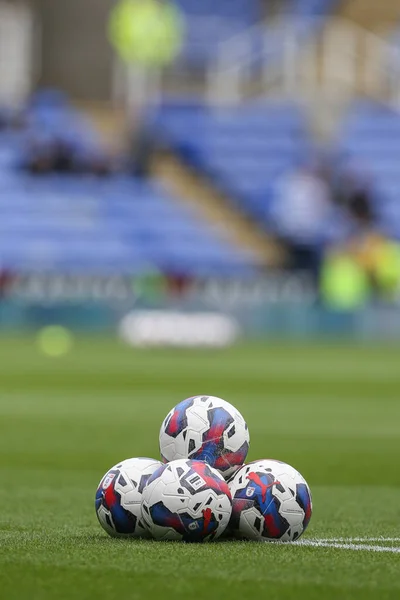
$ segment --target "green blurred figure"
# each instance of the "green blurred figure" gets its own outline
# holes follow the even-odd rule
[[[352,311],[365,306],[372,300],[387,303],[395,302],[400,291],[400,244],[375,233],[371,233],[354,240],[343,248],[330,252],[325,258],[321,278],[321,294],[324,304],[329,308],[342,311]]]
[[[395,301],[400,290],[400,245],[395,241],[379,235],[369,236],[366,242],[365,247],[358,255],[360,263],[364,266],[368,274],[376,296],[381,300],[385,302],[391,302]]]
[[[321,277],[321,297],[323,302],[326,307],[332,310],[344,312],[350,312],[363,307],[369,300],[371,296],[371,289],[368,276],[364,268],[349,254],[344,251],[336,251],[330,253],[325,259],[322,270]]]
[[[129,64],[135,63],[144,67],[165,66],[173,62],[180,53],[183,41],[184,28],[182,15],[176,6],[165,0],[120,0],[111,13],[109,28],[109,34],[110,40],[122,60]]]

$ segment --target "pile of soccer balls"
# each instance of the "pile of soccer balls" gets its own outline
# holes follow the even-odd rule
[[[249,434],[247,425],[242,416],[231,404],[219,398],[208,396],[196,396],[183,401],[170,412],[162,424],[160,434],[160,450],[163,463],[149,458],[132,458],[119,463],[106,473],[100,483],[96,494],[95,507],[100,524],[113,537],[145,537],[157,540],[182,540],[188,542],[212,541],[225,533],[244,539],[267,541],[277,540],[289,542],[298,539],[306,528],[311,517],[312,505],[310,489],[300,473],[285,463],[273,460],[260,460],[244,465],[249,447]]]

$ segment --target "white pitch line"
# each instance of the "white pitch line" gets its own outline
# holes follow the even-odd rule
[[[330,542],[313,540],[305,540],[294,543],[294,545],[299,545],[305,547],[311,547],[328,548],[341,549],[355,551],[385,552],[388,553],[400,553],[400,547],[386,546],[379,546],[363,544]]]
[[[359,542],[363,543],[374,542],[387,542],[400,543],[400,537],[351,537],[349,538],[340,537],[336,538],[312,538],[309,540],[301,540],[304,541],[322,542],[341,543],[350,543]]]

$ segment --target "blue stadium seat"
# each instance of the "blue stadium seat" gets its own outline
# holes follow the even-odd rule
[[[0,135],[0,269],[23,270],[36,269],[75,272],[116,272],[139,273],[155,267],[188,275],[220,275],[250,272],[257,268],[256,258],[237,249],[225,239],[217,228],[203,221],[195,211],[171,197],[159,182],[138,180],[124,176],[102,178],[52,175],[44,177],[33,177],[15,168],[18,163],[18,144],[10,144],[9,134]]]
[[[334,7],[338,4],[338,0],[293,0],[289,5],[290,12],[296,16],[322,16],[330,13]]]
[[[310,151],[310,144],[307,138],[304,114],[295,104],[269,101],[261,103],[250,102],[244,106],[222,110],[212,110],[195,103],[184,107],[180,104],[176,105],[172,102],[161,107],[160,112],[156,119],[157,128],[166,143],[180,155],[184,161],[208,177],[224,192],[232,199],[236,206],[268,228],[270,224],[268,205],[271,200],[271,187],[278,177],[305,159]]]
[[[234,18],[243,22],[251,23],[260,16],[261,10],[261,4],[260,0],[219,0],[217,3],[213,0],[204,0],[200,2],[197,0],[177,0],[177,3],[188,17],[195,16],[218,16],[226,18]]]
[[[272,60],[282,53],[282,42],[281,35],[277,35],[274,26],[266,27],[264,31],[251,27],[262,20],[262,3],[258,0],[196,0],[178,0],[178,4],[186,16],[187,30],[183,54],[187,63],[199,66],[206,61],[215,57],[219,44],[245,32],[250,49],[254,56],[254,60],[263,52]],[[339,0],[289,0],[284,7],[288,18],[295,18],[298,32],[307,35],[314,29],[319,27],[317,20],[313,21],[313,17],[324,17],[332,11]]]

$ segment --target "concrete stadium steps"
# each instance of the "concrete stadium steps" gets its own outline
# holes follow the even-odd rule
[[[231,242],[243,250],[252,252],[260,264],[268,266],[282,265],[285,261],[284,250],[265,234],[258,229],[257,224],[251,221],[230,205],[228,200],[203,179],[197,177],[182,164],[173,154],[166,156],[156,156],[153,161],[153,174],[167,185],[172,194],[181,201],[192,206],[199,211],[203,218],[228,236]],[[89,103],[80,103],[79,108],[83,109],[91,118],[107,143],[117,151],[123,149],[126,133],[126,119],[123,111],[113,109],[108,106]]]
[[[386,39],[390,43],[392,33],[400,23],[400,0],[347,0],[340,3],[336,16],[344,22],[348,22],[361,28],[366,34],[365,43],[358,39],[357,50],[357,59],[355,76],[356,82],[355,86],[357,94],[385,101],[390,94],[390,83],[382,84],[382,78],[389,62],[389,57],[384,43]],[[370,73],[367,78],[361,74],[366,72]],[[371,53],[369,42],[371,42],[373,53]]]
[[[371,32],[378,33],[384,33],[396,26],[400,19],[400,0],[347,0],[340,4],[337,12],[337,16],[351,21]]]
[[[115,108],[106,103],[84,102],[83,101],[74,103],[76,107],[87,115],[94,124],[111,151],[118,152],[123,146],[126,139],[126,116],[125,111],[121,108]]]
[[[228,237],[230,242],[234,244],[244,251],[252,253],[257,259],[260,264],[266,267],[275,267],[284,266],[286,259],[284,248],[259,229],[255,221],[248,219],[231,205],[228,199],[203,178],[190,170],[173,154],[165,155],[155,157],[153,164],[153,173],[169,190],[174,197],[179,199],[184,203],[195,208],[204,219],[218,227]]]

